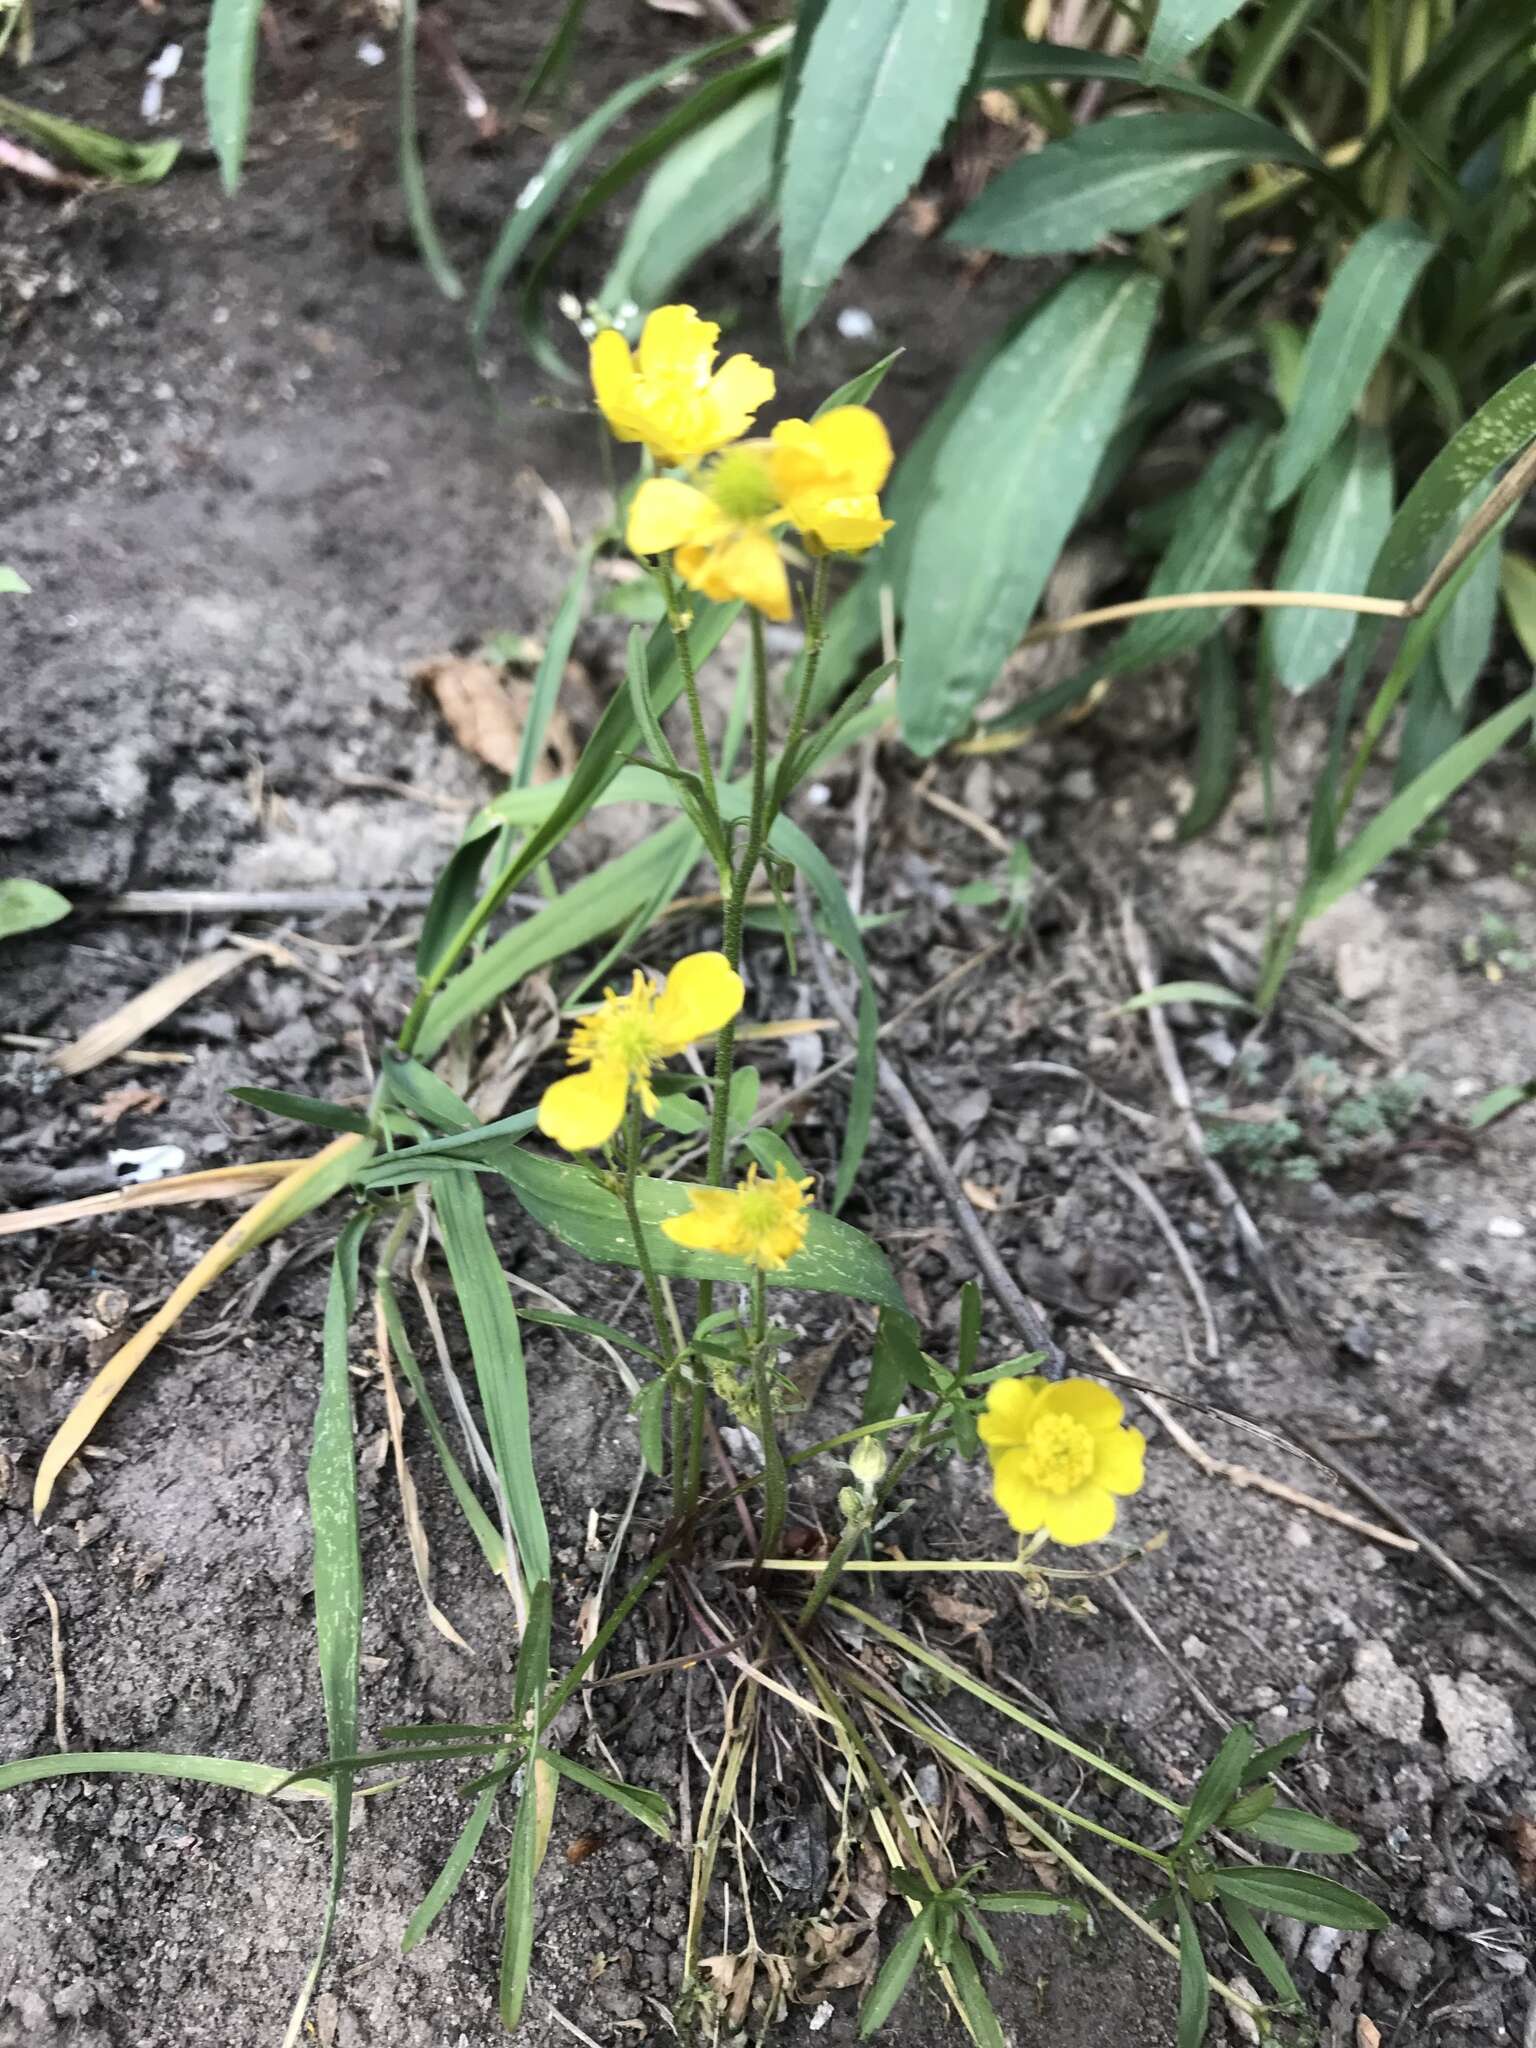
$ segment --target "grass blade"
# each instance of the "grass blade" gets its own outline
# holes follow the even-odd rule
[[[402,1954],[408,1954],[424,1938],[457,1889],[479,1845],[505,1782],[505,1773],[500,1781],[482,1790],[444,1865],[427,1894],[410,1918],[402,1938]]]
[[[455,303],[464,297],[464,285],[443,244],[432,212],[419,145],[416,105],[416,63],[418,0],[401,0],[399,39],[399,175],[406,212],[420,256],[437,289],[448,300]]]
[[[106,1750],[56,1753],[0,1765],[0,1794],[24,1785],[57,1777],[123,1774],[178,1779],[212,1784],[258,1796],[285,1800],[330,1798],[329,1787],[291,1787],[287,1769],[257,1762],[189,1754]]]
[[[1180,1990],[1177,2042],[1179,2048],[1200,2048],[1205,2039],[1208,2025],[1210,1995],[1209,1976],[1193,1915],[1184,1892],[1180,1888],[1175,1894],[1179,1930]]]
[[[1235,784],[1240,720],[1238,684],[1229,643],[1219,635],[1207,642],[1201,653],[1197,697],[1199,729],[1193,797],[1178,827],[1180,843],[1196,838],[1214,825],[1224,810]]]
[[[859,2037],[866,2040],[887,2020],[914,1973],[933,1924],[932,1904],[923,1907],[902,1931],[876,1978],[860,2014]]]
[[[258,36],[263,0],[213,0],[202,77],[204,103],[210,136],[225,193],[233,194],[239,184],[246,149]]]
[[[521,2019],[531,1961],[534,1911],[534,1884],[537,1868],[538,1802],[536,1765],[531,1761],[527,1768],[513,1832],[506,1888],[499,2003],[502,2023],[508,2032],[515,2031]]]

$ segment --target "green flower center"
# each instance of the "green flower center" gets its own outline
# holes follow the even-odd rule
[[[747,524],[768,519],[780,510],[777,493],[766,463],[761,454],[750,447],[739,447],[724,454],[711,468],[707,482],[708,496],[736,523]]]
[[[1064,1415],[1045,1415],[1030,1428],[1028,1441],[1014,1452],[1030,1484],[1047,1493],[1059,1496],[1071,1493],[1091,1478],[1095,1464],[1095,1447],[1092,1433],[1083,1423]]]

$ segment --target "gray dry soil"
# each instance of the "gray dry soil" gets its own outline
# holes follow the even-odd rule
[[[0,867],[52,881],[88,907],[5,956],[5,1032],[0,1110],[0,1207],[30,1206],[112,1185],[111,1151],[172,1143],[197,1168],[299,1146],[226,1092],[251,1082],[355,1098],[409,994],[410,911],[142,919],[88,908],[124,888],[417,888],[430,880],[468,804],[492,786],[406,680],[417,661],[499,630],[540,634],[567,569],[546,486],[582,531],[602,504],[594,431],[570,397],[548,405],[509,356],[486,392],[406,245],[392,163],[391,76],[357,60],[370,25],[277,8],[249,185],[230,206],[196,153],[159,189],[67,200],[0,186],[3,556],[35,585],[4,611]],[[1032,847],[1047,878],[1031,935],[901,1030],[894,1047],[1004,1250],[1081,1364],[1092,1328],[1149,1379],[1325,1438],[1469,1570],[1536,1597],[1536,1117],[1516,1115],[1471,1144],[1459,1132],[1470,1099],[1536,1074],[1536,980],[1529,965],[1493,982],[1461,957],[1492,915],[1536,954],[1529,776],[1510,766],[1457,805],[1433,858],[1400,862],[1316,936],[1282,1018],[1236,1084],[1216,1012],[1173,1019],[1196,1094],[1296,1113],[1313,1142],[1326,1118],[1305,1060],[1329,1056],[1357,1094],[1399,1070],[1427,1077],[1425,1102],[1394,1138],[1366,1137],[1312,1186],[1249,1179],[1245,1192],[1326,1342],[1303,1357],[1279,1327],[1177,1138],[1116,939],[1120,898],[1135,896],[1173,974],[1220,977],[1263,926],[1265,858],[1255,789],[1193,850],[1171,845],[1190,735],[1176,689],[1119,700],[1077,734],[940,771],[933,787]],[[978,1607],[993,1667],[1078,1734],[1180,1793],[1219,1740],[1219,1715],[1319,1731],[1301,1786],[1364,1839],[1351,1878],[1392,1911],[1390,1935],[1308,1937],[1295,1966],[1330,2048],[1475,2048],[1536,2039],[1529,1955],[1536,1819],[1529,1744],[1536,1663],[1429,1562],[1198,1470],[1145,1414],[1154,1449],[1129,1530],[1170,1539],[1124,1581],[1151,1636],[1110,1596],[1092,1619],[1028,1613],[981,1577],[947,1589]],[[0,1240],[0,1756],[130,1745],[298,1762],[323,1747],[303,1491],[326,1267],[318,1224],[205,1299],[121,1398],[39,1529],[27,1511],[37,1456],[89,1374],[213,1239],[221,1218],[182,1208]],[[56,1781],[0,1797],[0,2044],[116,2048],[275,2041],[316,1937],[327,1861],[316,1811],[172,1782]],[[403,1961],[398,1938],[463,1817],[452,1785],[430,1775],[361,1808],[334,1955],[306,2039],[394,2048],[493,2048],[498,1834],[429,1940]],[[685,1910],[685,1859],[568,1797],[543,1877],[526,2042],[663,2040]],[[455,1651],[425,1620],[401,1525],[367,1331],[356,1343],[367,1593],[364,1725],[506,1711],[511,1620],[407,1421],[440,1604],[476,1652]],[[972,829],[928,805],[913,763],[885,748],[868,797],[866,908],[895,915],[870,939],[888,1012],[987,942],[995,927],[953,894],[996,860]],[[529,1340],[535,1433],[557,1557],[562,1657],[635,1472],[634,1430],[607,1364],[545,1331]],[[1064,2048],[1171,2042],[1172,1972],[1112,1922],[1080,1946],[1031,1921],[1009,1926],[997,2000],[1012,2042]],[[975,323],[998,317],[997,286],[932,293],[898,228],[850,275],[795,372],[824,389],[866,360],[831,317],[856,304],[911,350],[888,387],[899,432]],[[185,30],[189,61],[168,94],[173,124],[194,133],[198,8],[44,10],[29,92],[77,116],[131,131],[145,62]],[[967,1257],[893,1114],[884,1114],[850,1217],[886,1244],[936,1349],[950,1341]],[[593,1695],[592,1724],[629,1776],[697,1804],[720,1705],[711,1673]],[[764,1754],[762,1936],[798,1957],[827,1901],[829,1842],[788,1725]],[[281,942],[152,1034],[165,1060],[59,1079],[45,1052],[233,931]],[[482,149],[429,63],[422,122],[452,244],[480,251],[544,146],[531,130]],[[912,1552],[998,1553],[1004,1537],[974,1468],[921,1486],[902,1538]],[[816,1378],[807,1441],[856,1412],[869,1329],[818,1310],[804,1341]],[[466,8],[458,44],[493,100],[509,100],[545,24]],[[637,57],[685,46],[696,25],[639,7],[595,30],[581,107]],[[624,1290],[571,1271],[494,1195],[508,1267],[617,1314]],[[1211,1449],[1369,1514],[1303,1459],[1182,1410]],[[1139,1826],[1112,1793],[992,1728],[1002,1762],[1085,1810]],[[851,2042],[858,1995],[808,1974],[779,2039]],[[1111,1164],[1133,1167],[1162,1199],[1210,1295],[1216,1357],[1168,1245]],[[859,855],[852,769],[805,816],[845,874]],[[821,1010],[766,939],[749,961],[758,1016]],[[763,267],[750,259],[698,289],[768,331]],[[958,1848],[1016,1887],[1037,1880],[996,1832],[957,1818]],[[919,1991],[887,2031],[893,2043],[961,2039],[932,1988]],[[798,1125],[807,1157],[824,1167],[845,1100],[833,1083]],[[1316,741],[1310,720],[1291,732],[1280,803],[1294,819]],[[619,632],[611,621],[577,643],[591,688],[612,688]],[[671,1623],[648,1608],[619,1661],[666,1656]],[[970,1656],[941,1600],[908,1620]],[[564,871],[598,860],[624,820],[587,830]],[[1028,1072],[1039,1060],[1075,1065],[1098,1087]],[[61,1613],[57,1698],[45,1587]],[[643,1499],[631,1544],[648,1542],[660,1507]]]

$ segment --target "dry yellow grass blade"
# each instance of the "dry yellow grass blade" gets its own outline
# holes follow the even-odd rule
[[[119,1055],[183,1005],[250,960],[251,952],[228,946],[191,961],[156,982],[52,1056],[54,1065],[66,1076],[78,1076]]]
[[[51,1228],[86,1217],[159,1206],[172,1206],[216,1199],[237,1199],[248,1194],[258,1194],[284,1180],[308,1162],[302,1158],[252,1162],[168,1177],[158,1181],[107,1191],[69,1201],[26,1210],[0,1212],[0,1236]]]
[[[339,1190],[369,1155],[373,1142],[361,1134],[345,1134],[306,1160],[268,1192],[224,1234],[184,1278],[159,1311],[102,1367],[70,1412],[44,1452],[34,1487],[33,1516],[39,1519],[64,1468],[78,1452],[132,1374],[204,1290],[242,1256]]]

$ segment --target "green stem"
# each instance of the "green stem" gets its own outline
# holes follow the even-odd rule
[[[622,1197],[660,1348],[664,1358],[671,1356],[673,1349],[665,1304],[644,1235],[639,1215],[636,1191],[641,1155],[640,1104],[638,1094],[631,1090],[625,1117],[622,1175]]]
[[[787,737],[781,755],[773,796],[774,812],[781,808],[789,793],[794,760],[812,708],[816,679],[825,642],[825,619],[831,557],[821,556],[817,561],[806,609],[806,642],[801,683],[793,708]]]
[[[668,621],[677,651],[698,763],[698,770],[708,808],[725,837],[709,744],[704,722],[688,631],[677,585],[668,562],[663,557],[658,565],[667,607]]]
[[[833,1590],[856,1545],[878,1519],[887,1501],[917,1458],[926,1450],[933,1421],[948,1411],[936,1406],[927,1413],[910,1442],[891,1465],[866,1517],[846,1529],[810,1591],[797,1618],[797,1629],[807,1629]]]
[[[777,1434],[769,1359],[764,1275],[761,1268],[754,1268],[751,1284],[751,1318],[750,1337],[753,1365],[754,1399],[763,1458],[764,1501],[758,1552],[759,1563],[777,1552],[781,1540],[787,1501],[787,1485],[784,1461]]]

